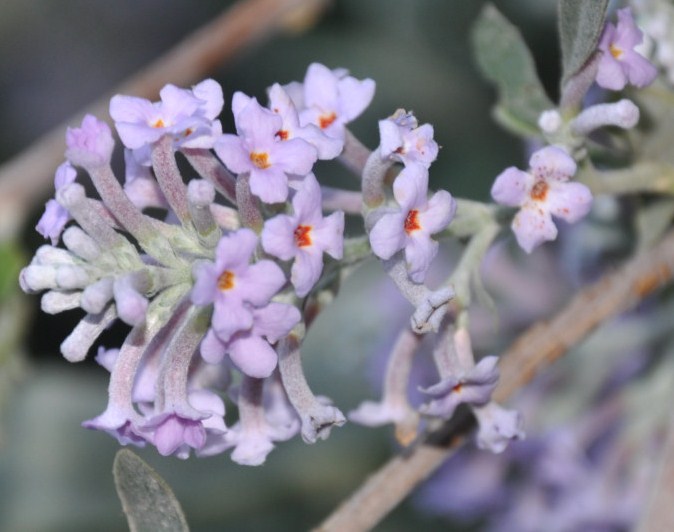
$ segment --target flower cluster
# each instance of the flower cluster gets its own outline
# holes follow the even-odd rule
[[[187,90],[169,84],[162,89],[159,103],[121,94],[112,98],[109,109],[125,151],[126,173],[123,187],[110,168],[114,142],[109,126],[92,116],[86,116],[79,127],[67,130],[66,162],[55,173],[56,198],[49,201],[36,229],[52,243],[39,249],[31,264],[22,271],[20,281],[25,292],[43,292],[42,309],[51,314],[80,307],[88,314],[60,346],[69,361],[83,360],[102,331],[118,318],[132,327],[121,349],[100,349],[96,360],[111,372],[107,410],[83,426],[108,432],[123,444],[154,445],[163,455],[209,455],[232,449],[234,461],[254,465],[262,463],[275,442],[287,439],[300,432],[309,443],[328,435],[331,427],[345,422],[342,414],[323,399],[314,398],[304,378],[297,349],[304,330],[303,303],[322,277],[324,252],[336,259],[342,258],[344,214],[339,211],[323,217],[321,187],[311,171],[315,160],[336,158],[343,149],[344,126],[367,107],[375,90],[372,80],[359,81],[341,70],[333,72],[320,65],[311,65],[304,85],[294,84],[294,100],[278,83],[270,89],[270,108],[263,108],[256,100],[236,92],[232,105],[238,135],[224,134],[218,117],[225,103],[220,85],[208,79]],[[229,391],[239,407],[239,421],[232,427],[225,426],[223,393]],[[177,164],[175,153],[179,151],[201,177],[185,183]],[[87,171],[100,198],[87,198],[76,168]],[[256,198],[268,203],[287,203],[289,214],[264,210]],[[317,109],[331,113],[332,121],[313,124]],[[150,207],[166,212],[160,219],[143,212]],[[289,279],[284,264],[292,260]],[[319,95],[333,95],[324,102]],[[61,239],[66,249],[56,247]]]

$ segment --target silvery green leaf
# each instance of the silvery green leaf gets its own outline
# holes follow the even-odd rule
[[[595,50],[603,29],[608,0],[560,0],[558,4],[558,19],[562,59],[563,83],[580,70]]]
[[[504,127],[517,134],[527,137],[541,135],[536,122],[541,112],[554,107],[545,92],[537,75],[531,54],[520,33],[492,4],[485,4],[473,28],[472,35],[472,42],[478,64],[485,77],[497,85],[499,100],[493,111],[495,119]]]
[[[180,505],[167,483],[148,465],[134,453],[126,449],[121,449],[116,455],[113,466],[113,472],[116,488],[128,521],[129,527],[132,532],[167,532],[188,531],[189,529]]]

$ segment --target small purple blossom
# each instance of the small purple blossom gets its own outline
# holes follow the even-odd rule
[[[279,215],[267,221],[261,234],[262,246],[266,252],[283,260],[295,259],[291,270],[291,281],[299,297],[305,297],[318,280],[322,272],[324,251],[336,259],[341,259],[343,244],[344,212],[336,212],[323,219],[321,208],[321,197],[320,186],[313,174],[308,174],[292,201],[294,215]]]
[[[439,148],[433,137],[433,127],[429,124],[418,125],[417,119],[411,114],[402,109],[398,109],[393,115],[384,120],[379,121],[380,143],[380,151],[383,158],[400,161],[405,164],[412,163],[418,163],[428,168],[437,157]]]
[[[179,88],[170,84],[164,86],[160,92],[161,102],[151,102],[143,98],[121,95],[114,96],[110,103],[110,115],[113,119],[122,142],[128,148],[137,150],[148,146],[167,134],[173,136],[179,146],[194,148],[212,148],[214,137],[221,133],[221,124],[216,118],[221,111],[224,101],[221,86],[213,80],[207,79],[195,86],[191,90]]]
[[[516,236],[519,245],[528,253],[543,242],[556,239],[557,229],[552,220],[552,215],[571,223],[578,221],[588,213],[592,204],[592,196],[590,191],[584,184],[568,181],[576,173],[576,163],[563,149],[553,146],[547,146],[534,153],[530,160],[530,172],[525,172],[510,166],[497,177],[491,190],[492,197],[499,204],[521,208],[514,218],[511,226]]]
[[[345,125],[361,115],[370,103],[374,95],[375,87],[375,82],[370,79],[358,80],[350,75],[344,69],[331,70],[319,63],[312,63],[307,70],[302,89],[302,105],[297,105],[298,109],[304,107],[300,112],[301,125],[314,124],[324,131],[327,135],[343,140]]]
[[[67,148],[65,154],[66,157],[73,165],[85,167],[85,168],[106,165],[110,163],[114,146],[114,140],[109,126],[104,122],[89,114],[83,118],[80,128],[68,128],[66,134],[66,142]]]
[[[404,248],[409,277],[416,283],[423,282],[431,262],[437,253],[438,243],[430,238],[431,235],[444,229],[453,218],[456,210],[456,202],[448,191],[438,190],[429,200],[427,196],[428,184],[428,171],[420,164],[410,164],[403,169],[396,179],[393,186],[394,196],[400,208],[394,212],[386,213],[376,222],[369,235],[373,253],[383,260],[389,259],[398,251]]]
[[[656,67],[634,49],[637,45],[641,44],[643,37],[641,30],[635,24],[630,8],[617,10],[618,22],[615,26],[611,23],[607,23],[602,34],[598,47],[602,54],[598,67],[596,80],[599,86],[612,90],[621,90],[629,83],[639,88],[647,86],[652,83],[657,76],[658,72]]]
[[[235,96],[241,103],[236,105],[234,116],[238,135],[224,134],[216,142],[214,148],[218,156],[231,171],[237,174],[250,173],[250,191],[266,203],[276,203],[285,201],[288,195],[288,179],[293,176],[304,176],[310,172],[318,156],[316,148],[301,138],[290,138],[284,141],[283,118],[275,113],[262,107],[253,97],[247,100]]]
[[[490,401],[492,393],[496,387],[499,375],[497,367],[498,358],[494,356],[489,356],[484,358],[476,365],[469,370],[457,375],[451,375],[431,387],[421,390],[432,397],[431,401],[420,408],[422,414],[441,417],[445,419],[451,418],[458,405],[464,403],[474,405],[484,405]]]
[[[43,237],[51,239],[52,245],[56,245],[65,226],[71,218],[69,212],[54,199],[50,199],[45,206],[45,211],[36,225],[36,229]],[[56,191],[76,180],[77,172],[67,160],[59,166],[56,171],[54,181]]]
[[[216,250],[215,263],[202,263],[195,267],[195,282],[191,295],[192,302],[197,305],[207,305],[213,303],[215,308],[212,320],[213,329],[221,341],[228,342],[234,333],[251,329],[253,325],[253,308],[265,306],[286,282],[285,276],[278,265],[268,260],[263,260],[251,265],[250,260],[257,244],[257,237],[251,229],[242,229],[221,238]]]

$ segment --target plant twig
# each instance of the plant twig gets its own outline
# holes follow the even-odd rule
[[[308,22],[327,5],[329,0],[241,0],[227,9],[215,19],[194,32],[144,69],[121,83],[110,92],[69,118],[41,137],[22,152],[0,166],[0,241],[11,239],[23,225],[33,203],[46,195],[51,184],[56,167],[62,162],[65,145],[64,139],[66,127],[79,123],[85,114],[90,113],[103,119],[108,116],[108,103],[113,94],[120,93],[154,99],[162,86],[169,82],[183,86],[190,85],[234,57],[244,48],[272,35],[282,28],[292,25],[296,28],[303,17]]]
[[[496,401],[503,402],[510,398],[541,370],[549,366],[590,333],[595,327],[637,304],[647,296],[671,280],[674,273],[674,231],[669,233],[658,245],[637,255],[615,272],[606,274],[597,282],[581,291],[550,321],[535,324],[519,337],[503,355],[500,366],[501,376],[498,387],[493,396]],[[405,498],[414,488],[438,468],[462,443],[473,424],[468,414],[461,414],[411,448],[405,449],[369,478],[321,524],[314,530],[322,532],[347,530],[354,532],[371,529]]]

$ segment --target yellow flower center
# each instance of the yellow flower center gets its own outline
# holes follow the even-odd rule
[[[250,159],[254,165],[261,169],[265,169],[270,167],[271,165],[269,161],[269,155],[265,152],[250,152]]]
[[[234,281],[235,277],[234,273],[226,269],[219,277],[217,282],[217,286],[219,290],[223,291],[227,291],[233,288],[235,285]]]

